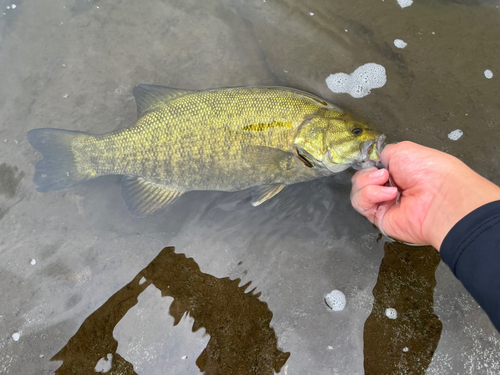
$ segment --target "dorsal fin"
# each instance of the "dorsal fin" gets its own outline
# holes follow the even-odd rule
[[[140,118],[155,108],[167,102],[185,95],[195,92],[194,91],[178,89],[155,85],[151,85],[141,84],[133,88],[133,94],[136,101],[138,118]]]

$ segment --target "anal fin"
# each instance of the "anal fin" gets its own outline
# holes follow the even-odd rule
[[[138,217],[144,217],[153,213],[159,210],[165,206],[171,203],[184,193],[182,191],[174,190],[163,185],[148,181],[142,177],[128,176],[124,176],[122,183],[122,194],[128,209],[133,216]]]
[[[261,185],[252,187],[251,191],[252,197],[251,203],[253,206],[257,206],[278,194],[286,185],[282,184],[269,184],[267,185]]]

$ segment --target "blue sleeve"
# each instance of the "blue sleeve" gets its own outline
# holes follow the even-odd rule
[[[459,221],[450,231],[443,241],[440,252],[443,260],[485,311],[498,331],[500,331],[500,201],[496,201],[478,208]]]

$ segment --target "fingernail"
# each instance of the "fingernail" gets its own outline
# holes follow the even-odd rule
[[[384,170],[382,169],[375,171],[370,174],[369,177],[373,179],[382,177],[384,173]]]
[[[397,192],[398,191],[396,187],[382,187],[382,192],[389,195],[391,194],[391,195]]]

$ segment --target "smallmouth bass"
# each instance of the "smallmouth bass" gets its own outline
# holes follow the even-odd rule
[[[109,174],[123,175],[122,193],[129,211],[135,216],[142,217],[157,211],[186,192],[194,190],[235,191],[252,188],[252,203],[255,207],[276,195],[287,185],[306,181],[340,172],[350,167],[365,168],[379,163],[381,149],[385,142],[385,136],[368,123],[309,93],[285,87],[238,87],[191,91],[152,85],[138,85],[132,90],[137,103],[138,121],[134,126],[107,134],[95,135],[82,132],[56,129],[34,129],[27,133],[28,142],[44,156],[35,166],[34,187],[41,192],[67,188],[85,180]]]

